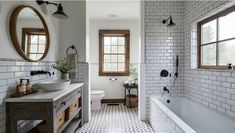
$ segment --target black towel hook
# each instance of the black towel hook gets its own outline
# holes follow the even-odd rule
[[[67,59],[69,55],[69,51],[70,49],[75,51],[74,55],[76,55],[77,59],[77,63],[78,61],[78,51],[74,45],[70,45],[72,46],[68,47],[66,51],[67,57]]]
[[[71,45],[71,46],[67,48],[66,53],[67,55],[70,49],[75,50],[75,53],[73,54],[77,54],[78,53],[76,47],[73,45]]]

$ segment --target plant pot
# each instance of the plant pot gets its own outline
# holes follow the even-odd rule
[[[69,73],[61,73],[61,79],[65,80],[69,80]]]

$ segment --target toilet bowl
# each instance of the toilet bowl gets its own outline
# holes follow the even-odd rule
[[[101,108],[101,101],[104,96],[105,96],[105,92],[102,90],[91,90],[91,110],[100,110]]]

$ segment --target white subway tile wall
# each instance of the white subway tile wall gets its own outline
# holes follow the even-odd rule
[[[194,50],[198,50],[196,48],[192,49],[191,45],[192,33],[192,24],[197,22],[197,21],[202,19],[210,14],[222,9],[226,6],[231,3],[227,1],[213,1],[215,2],[209,1],[189,1],[184,3],[184,29],[185,49],[184,54],[185,52],[185,77],[184,82],[185,96],[191,99],[209,107],[223,113],[227,115],[235,118],[235,109],[234,111],[235,103],[235,70],[229,71],[226,70],[222,71],[218,70],[192,69],[190,63],[193,62],[191,57],[197,55],[197,52],[191,52]]]
[[[145,31],[146,65],[146,118],[148,118],[149,99],[149,95],[154,94],[162,94],[164,85],[169,88],[172,96],[179,96],[183,95],[184,91],[184,32],[184,19],[183,21],[184,15],[184,2],[168,1],[145,1]],[[162,20],[166,19],[171,16],[172,16],[174,24],[176,22],[176,26],[172,27],[168,27],[162,23]],[[179,75],[174,84],[174,76],[176,67],[176,55],[180,56],[179,57]],[[171,77],[167,77],[163,78],[160,77],[160,72],[164,69],[168,70],[170,74],[171,72]]]
[[[235,70],[229,71],[196,69],[197,63],[197,51],[195,23],[217,10],[221,10],[226,6],[232,2],[230,1],[178,1],[145,1],[145,31],[146,65],[146,116],[148,119],[149,101],[148,96],[152,94],[162,94],[162,90],[163,86],[170,88],[172,95],[184,95],[189,98],[204,105],[235,118]],[[173,80],[175,69],[175,56],[179,54],[179,77],[174,85]],[[172,15],[173,20],[176,24],[176,26],[169,28],[162,24],[162,20],[167,18]],[[172,74],[172,77],[164,78],[160,78],[160,72],[163,68],[167,70]]]
[[[0,58],[0,133],[5,133],[5,117],[6,119],[5,106],[4,99],[9,96],[15,92],[15,86],[17,81],[19,83],[20,78],[25,78],[30,79],[30,80],[33,84],[44,80],[51,79],[57,79],[57,71],[52,68],[52,63],[54,62],[40,62],[34,63],[23,61],[24,60],[6,59]],[[22,121],[18,121],[18,128],[19,133],[23,133],[26,132],[39,122],[40,121],[28,121],[30,120],[25,121],[21,120]],[[46,75],[34,76],[30,76],[30,71],[32,70],[46,70],[51,72],[55,72],[55,75],[50,76]]]

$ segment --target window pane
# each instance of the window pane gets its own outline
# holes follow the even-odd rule
[[[214,20],[210,22],[203,25],[202,26],[202,34],[201,38],[202,44],[208,43],[216,41],[216,20]]]
[[[111,62],[115,62],[116,64],[117,60],[117,55],[111,55]]]
[[[117,67],[117,63],[111,63],[110,67],[110,71],[117,71],[118,70]]]
[[[104,53],[111,53],[111,47],[109,46],[104,46]]]
[[[111,50],[112,48],[112,53],[117,53],[117,51],[118,47],[116,46],[110,46],[112,47]]]
[[[104,67],[103,68],[104,70],[102,71],[110,71],[110,63],[104,63]]]
[[[37,60],[36,54],[29,54],[29,58],[33,60]]]
[[[45,45],[38,45],[38,53],[44,53],[45,49]]]
[[[37,45],[30,45],[30,49],[29,53],[37,53],[38,52],[37,49],[38,51]]]
[[[39,44],[46,44],[46,39],[45,35],[40,35],[39,38]]]
[[[118,55],[118,62],[120,62],[124,63],[125,61],[125,55]]]
[[[118,45],[124,45],[125,44],[124,40],[125,42],[125,38],[123,37],[118,37]]]
[[[227,39],[230,38],[235,37],[235,24],[234,26],[235,22],[235,12],[231,13],[223,17],[219,18],[219,40]]]
[[[125,71],[125,64],[123,63],[118,63],[118,71]]]
[[[231,64],[235,65],[235,40],[232,40],[228,41],[219,43],[218,47],[219,55],[219,65],[226,65],[230,63],[233,63]]]
[[[37,60],[41,58],[43,55],[44,54],[37,54]]]
[[[117,37],[112,37],[112,44],[110,45],[117,45]]]
[[[31,35],[31,42],[29,43],[34,44],[38,44],[38,35]]]
[[[125,47],[123,46],[118,46],[118,53],[123,53],[124,55],[125,51]]]
[[[201,50],[202,58],[201,56],[202,60],[202,65],[206,65],[210,66],[212,65],[216,65],[216,44],[212,44],[208,45],[205,45],[200,48],[202,48]]]
[[[104,37],[104,45],[110,45],[111,39],[111,37]]]
[[[111,55],[104,55],[104,61],[105,63],[109,63],[111,61],[110,56]]]

